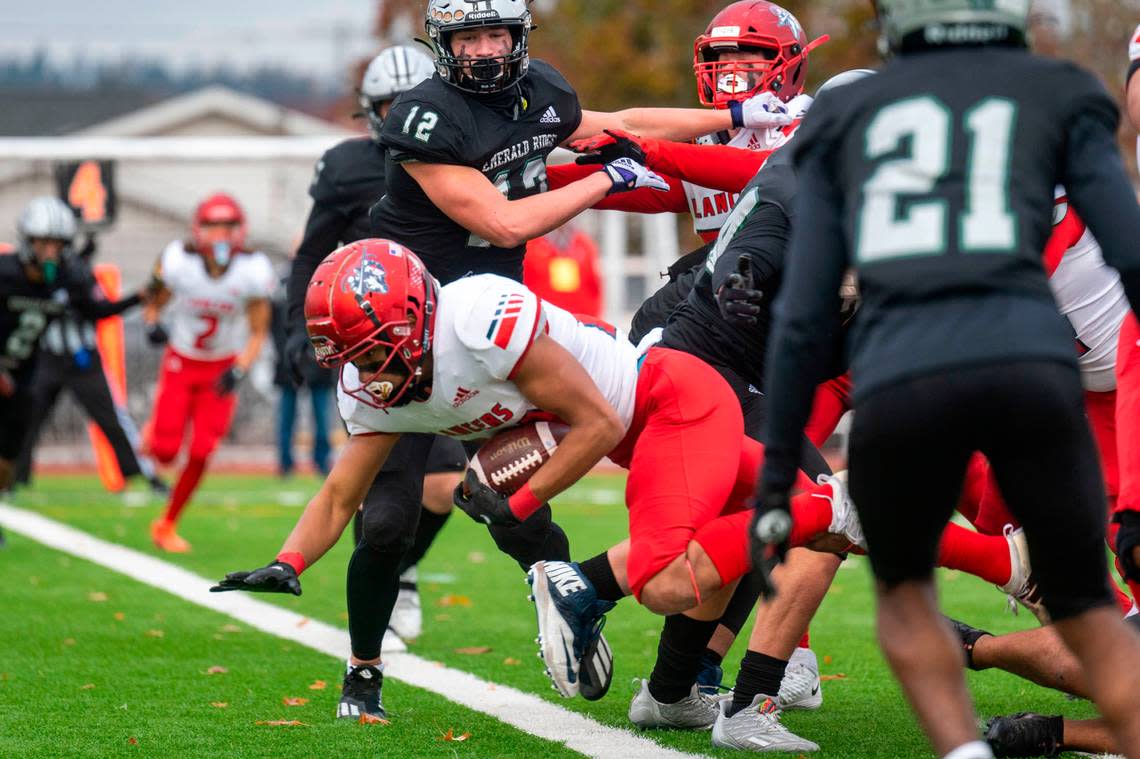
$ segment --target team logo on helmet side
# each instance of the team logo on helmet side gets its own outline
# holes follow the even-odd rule
[[[777,19],[778,26],[788,27],[794,35],[799,36],[802,34],[802,30],[797,19],[787,10],[777,5],[770,5],[769,10]]]
[[[462,15],[462,11],[457,12],[457,18],[465,18],[470,21],[486,19],[499,18],[499,13],[492,6],[491,0],[463,0],[472,7],[466,14]],[[478,7],[482,4],[483,8]]]
[[[352,270],[342,281],[342,290],[346,292],[350,291],[362,296],[369,293],[388,293],[387,273],[380,261],[366,250],[362,252],[359,265]]]

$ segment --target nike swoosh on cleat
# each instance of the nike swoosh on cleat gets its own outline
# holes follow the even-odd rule
[[[561,642],[566,658],[567,680],[571,683],[576,683],[577,678],[572,668],[572,657],[571,653],[567,648],[565,638],[561,638]]]
[[[820,685],[816,684],[812,689],[811,692],[811,696],[814,696],[818,694]]]

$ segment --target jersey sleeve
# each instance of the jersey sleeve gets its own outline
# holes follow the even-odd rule
[[[467,165],[470,161],[465,160],[463,135],[474,131],[473,125],[462,125],[460,113],[453,109],[445,109],[426,99],[401,97],[396,99],[381,131],[381,145],[388,150],[392,159],[398,163],[413,160],[428,163]]]
[[[473,360],[479,364],[491,375],[501,380],[509,380],[537,337],[545,329],[546,319],[539,298],[520,284],[503,277],[489,277],[493,283],[470,301],[470,306],[456,324],[456,331],[461,342],[468,350]]]
[[[676,177],[660,175],[669,185],[669,190],[661,191],[650,188],[640,188],[635,190],[606,196],[591,207],[597,210],[616,210],[637,213],[684,213],[689,209],[681,180]],[[547,166],[548,190],[559,189],[601,170],[597,164],[580,165],[572,163]]]
[[[659,173],[668,174],[702,187],[736,193],[740,192],[756,174],[773,151],[757,151],[724,145],[709,145],[659,141],[649,162],[651,168]]]
[[[277,287],[278,279],[268,258],[265,254],[258,252],[250,254],[246,275],[243,279],[243,295],[248,299],[266,299],[271,297]]]
[[[161,253],[155,268],[155,272],[163,282],[167,289],[172,292],[176,289],[187,255],[181,242],[175,241],[169,244]]]

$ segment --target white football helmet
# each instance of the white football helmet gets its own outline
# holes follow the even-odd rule
[[[425,26],[430,43],[436,55],[436,69],[443,80],[464,91],[480,94],[499,92],[506,89],[518,81],[525,75],[529,65],[528,36],[533,26],[527,0],[430,0],[426,12]],[[458,60],[451,48],[451,35],[461,30],[481,27],[505,27],[510,30],[513,40],[511,51],[505,56],[480,60],[476,62]]]
[[[378,141],[383,120],[378,111],[380,104],[394,99],[398,94],[411,89],[421,82],[431,77],[434,70],[434,63],[426,53],[416,47],[407,44],[386,48],[372,60],[365,71],[360,88],[359,102],[368,121],[369,129],[373,138]]]
[[[71,254],[72,244],[77,233],[77,226],[76,216],[72,208],[56,197],[50,196],[42,196],[33,199],[23,210],[17,221],[17,230],[19,237],[19,244],[16,252],[21,262],[42,272],[46,281],[50,282],[54,280],[59,266],[58,260],[42,263],[36,254],[31,243],[32,239],[50,239],[65,242],[61,255],[64,259]]]

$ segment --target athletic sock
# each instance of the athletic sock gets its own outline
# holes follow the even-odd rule
[[[945,755],[942,759],[993,759],[994,755],[988,743],[981,740],[975,740],[957,747]]]
[[[739,673],[734,686],[733,701],[727,716],[731,717],[741,710],[750,706],[755,696],[761,694],[774,698],[778,695],[779,690],[788,662],[763,654],[749,650],[742,660]]]
[[[404,556],[400,566],[400,575],[409,568],[418,564],[432,544],[437,535],[449,519],[451,512],[449,511],[443,514],[438,514],[421,507],[419,518],[412,546]]]
[[[946,526],[939,544],[938,562],[939,566],[964,571],[999,586],[1003,586],[1011,580],[1012,569],[1009,545],[1005,536],[982,535],[952,523]]]
[[[598,600],[618,602],[626,595],[622,590],[613,572],[607,552],[603,552],[580,563],[579,567],[583,575],[590,580],[596,591]]]
[[[718,623],[714,620],[710,621],[697,620],[682,614],[666,616],[659,643],[657,658],[648,683],[649,694],[660,703],[675,703],[689,695],[696,680],[707,645]]]
[[[812,489],[793,497],[790,504],[793,518],[793,527],[789,539],[789,546],[800,546],[828,530],[833,516],[831,502],[834,491],[830,485],[815,485]]]
[[[719,653],[709,648],[706,648],[702,656],[702,665],[719,666],[723,663],[723,656]]]
[[[172,492],[163,517],[164,521],[174,524],[185,507],[193,494],[204,472],[206,459],[190,458],[187,462]]]

